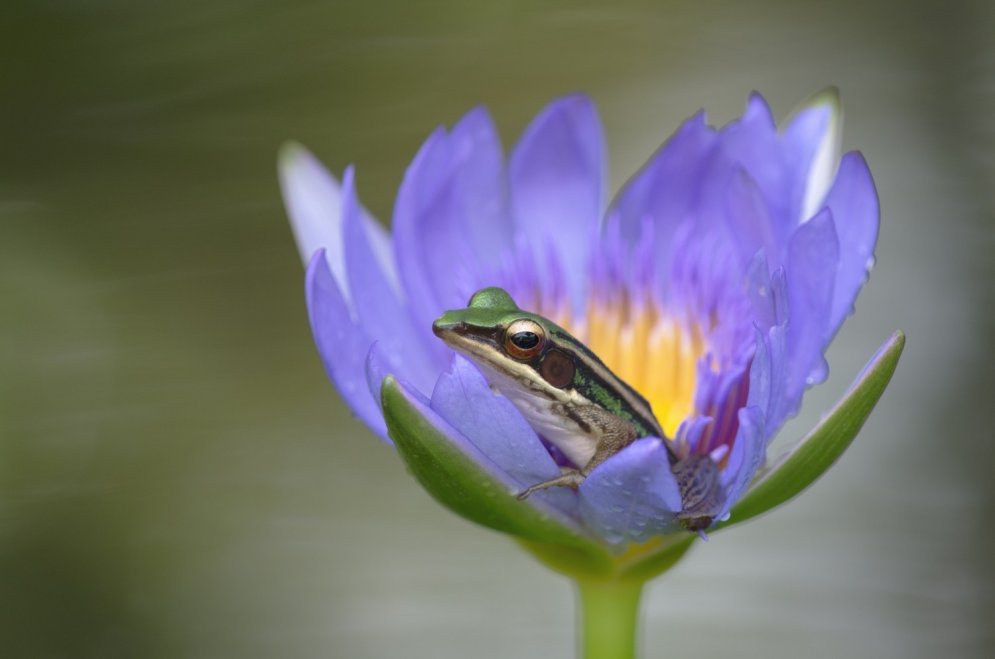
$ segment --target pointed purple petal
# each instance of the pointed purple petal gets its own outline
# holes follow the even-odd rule
[[[771,283],[771,276],[765,252],[757,252],[747,266],[746,277],[746,292],[752,306],[754,321],[759,328],[766,329],[776,324],[776,311],[774,295]]]
[[[745,169],[738,167],[726,191],[726,215],[731,232],[737,238],[734,242],[743,260],[752,259],[761,249],[765,255],[774,255],[777,259],[766,267],[779,267],[781,246],[764,196],[756,182]]]
[[[372,341],[361,328],[352,321],[348,307],[330,270],[323,250],[319,250],[310,261],[306,276],[307,304],[313,335],[326,371],[344,399],[354,413],[383,439],[387,439],[386,427],[378,406],[366,385],[365,370],[365,360]]]
[[[395,250],[400,271],[416,321],[427,328],[441,312],[464,305],[471,294],[484,283],[493,283],[494,274],[511,251],[513,235],[508,217],[501,145],[487,110],[479,108],[467,114],[448,135],[441,127],[429,137],[408,169],[398,195],[394,213]]]
[[[509,166],[512,206],[517,228],[531,245],[540,250],[536,255],[541,259],[547,246],[553,246],[564,272],[569,279],[571,292],[576,303],[582,292],[582,279],[586,273],[588,254],[600,222],[606,178],[602,128],[593,104],[587,96],[573,95],[552,102],[529,126],[512,153]]]
[[[830,335],[835,334],[847,315],[852,313],[854,301],[873,264],[879,224],[879,205],[876,190],[865,160],[859,152],[851,152],[844,155],[834,184],[827,197],[826,203],[832,213],[840,246],[840,259],[830,322]]]
[[[453,360],[451,368],[440,376],[431,398],[431,407],[493,462],[519,483],[519,489],[524,491],[528,486],[559,476],[560,469],[543,445],[540,439],[510,401],[492,391],[486,380],[468,360],[457,355]],[[567,490],[559,488],[540,492],[533,495],[547,500],[563,510],[576,509],[576,497]]]
[[[811,217],[822,205],[822,199],[828,190],[837,159],[838,122],[834,120],[834,110],[839,99],[832,96],[798,112],[783,130],[782,143],[785,156],[786,175],[788,182],[785,189],[789,202],[789,217],[799,223]]]
[[[581,512],[587,524],[610,542],[617,543],[627,539],[640,542],[657,533],[672,531],[676,528],[676,513],[681,510],[682,502],[680,492],[670,467],[665,447],[659,438],[647,437],[636,441],[594,469],[580,486]]]
[[[544,448],[538,436],[509,400],[493,391],[484,377],[468,360],[458,355],[454,355],[450,369],[441,375],[432,394],[431,407],[471,441],[492,460],[511,475],[519,479],[524,487],[559,475],[559,468]]]
[[[792,189],[795,185],[787,154],[778,134],[772,114],[765,100],[759,94],[753,93],[750,98],[743,116],[724,127],[721,132],[721,150],[724,157],[747,172],[766,203],[769,227],[765,232],[765,239],[777,245],[777,249],[768,248],[767,255],[771,268],[777,268],[782,262],[789,237],[798,223],[796,206],[800,206],[801,194],[797,203],[792,200]],[[796,176],[799,182],[805,181],[806,168]],[[803,191],[803,182],[796,186]]]
[[[828,210],[824,210],[794,232],[789,245],[786,277],[788,288],[788,305],[789,315],[787,343],[789,356],[788,387],[787,395],[793,402],[792,414],[795,410],[805,388],[824,380],[828,371],[822,354],[830,338],[829,318],[833,300],[835,279],[839,260],[839,245],[832,215]]]
[[[608,215],[610,222],[618,225],[620,234],[625,241],[632,244],[642,239],[643,230],[647,220],[651,221],[656,244],[656,252],[662,260],[658,268],[659,273],[668,271],[666,260],[677,229],[693,211],[700,193],[704,169],[708,166],[717,138],[715,131],[706,125],[704,113],[699,113],[682,124],[678,130],[651,158],[647,163],[620,191]]]
[[[768,438],[772,437],[786,419],[797,411],[798,398],[789,398],[787,393],[789,385],[788,380],[789,359],[787,348],[787,325],[778,325],[768,330],[766,346],[770,363],[769,400],[765,415],[766,421],[765,425]]]
[[[783,131],[786,148],[800,154],[796,159],[795,171],[805,174],[803,199],[798,222],[803,221],[813,216],[824,204],[825,198],[834,180],[840,158],[842,123],[842,108],[838,89],[828,88],[821,91],[803,104],[802,109],[796,112]]]
[[[374,342],[370,347],[366,360],[365,367],[366,381],[371,395],[382,410],[381,392],[383,381],[387,376],[391,375],[392,368],[391,367],[379,348],[379,342]]]
[[[492,118],[486,109],[481,107],[466,114],[454,127],[449,139],[451,147],[460,166],[456,182],[462,206],[456,216],[449,218],[454,223],[450,230],[462,232],[473,256],[475,269],[496,270],[512,247],[514,235],[508,207],[508,194],[502,145]]]
[[[443,364],[432,360],[436,342],[427,325],[423,328],[415,327],[405,306],[398,297],[398,292],[381,266],[355,192],[353,169],[348,167],[343,180],[343,196],[342,217],[345,246],[346,272],[350,288],[352,304],[359,325],[379,343],[379,350],[391,372],[425,392],[430,391]]]
[[[739,410],[739,429],[726,468],[723,472],[723,483],[728,485],[726,501],[716,519],[724,519],[735,502],[742,496],[764,461],[766,453],[764,418],[762,411],[756,407],[747,407]]]
[[[330,266],[337,282],[342,286],[346,286],[341,229],[341,189],[338,182],[306,148],[291,142],[281,149],[279,161],[279,177],[284,202],[302,261],[306,266],[317,249],[324,248],[328,255]]]
[[[747,406],[756,407],[762,411],[765,416],[770,407],[771,401],[772,379],[772,368],[771,353],[764,333],[758,329],[756,334],[754,354],[751,362],[749,378],[749,391],[747,401]]]
[[[487,416],[491,422],[500,424],[514,434],[508,438],[523,447],[527,444],[520,433],[521,429],[513,422],[508,422],[504,410],[499,406],[488,405],[473,385],[470,394],[473,402],[481,403],[482,409],[469,408],[470,399],[461,398],[459,381],[442,385],[444,390],[429,403],[415,392],[401,383],[401,390],[410,405],[460,452],[499,482],[508,493],[516,493],[524,489],[524,483],[496,462],[479,447],[477,442],[486,445],[492,441],[493,432],[474,420],[474,416]],[[524,503],[551,517],[559,523],[582,532],[577,518],[569,511],[576,508],[575,498],[571,492],[560,489],[538,492],[526,499]],[[529,479],[533,468],[538,473],[546,473],[536,460],[524,468],[522,475]],[[554,464],[550,474],[554,476],[560,473]],[[470,436],[463,433],[454,423],[466,428]]]
[[[778,133],[768,105],[759,94],[752,94],[742,119],[731,123],[722,130],[722,148],[727,157],[741,166],[747,171],[766,201],[770,219],[769,233],[765,238],[773,238],[779,246],[778,250],[767,249],[767,254],[772,268],[778,267],[784,257],[789,237],[803,218],[803,208],[811,179],[810,174],[831,127],[832,108],[824,104],[804,109],[796,115],[782,134]]]

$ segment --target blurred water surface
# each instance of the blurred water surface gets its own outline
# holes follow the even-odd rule
[[[648,657],[983,657],[993,653],[993,355],[993,209],[995,205],[995,23],[989,3],[737,3],[408,2],[63,1],[7,2],[0,11],[0,645],[10,657],[571,657],[574,612],[568,582],[546,572],[505,539],[465,523],[436,506],[406,474],[395,455],[350,416],[325,379],[307,329],[300,270],[275,180],[275,150],[290,137],[309,145],[335,172],[355,162],[362,200],[386,222],[404,167],[431,129],[482,102],[490,107],[509,145],[533,114],[554,95],[577,89],[591,92],[603,114],[616,190],[680,121],[704,105],[718,123],[737,115],[751,89],[763,91],[779,117],[826,84],[841,87],[847,115],[843,146],[864,151],[878,184],[884,213],[877,268],[829,356],[833,373],[782,436],[796,438],[838,396],[864,361],[895,327],[907,330],[909,345],[892,388],[845,459],[805,497],[769,517],[715,537],[647,591],[644,637]]]

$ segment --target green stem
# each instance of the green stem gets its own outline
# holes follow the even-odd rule
[[[636,655],[636,637],[640,598],[644,582],[636,580],[591,580],[577,580],[577,586],[581,610],[581,646],[583,659],[634,659]]]

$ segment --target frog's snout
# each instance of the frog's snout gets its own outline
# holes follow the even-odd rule
[[[446,334],[457,334],[462,335],[467,333],[468,326],[465,322],[449,319],[444,315],[434,321],[432,326],[433,332],[437,337],[444,338]]]

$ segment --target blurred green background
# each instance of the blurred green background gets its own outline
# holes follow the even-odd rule
[[[0,11],[0,644],[4,657],[572,657],[574,608],[568,582],[544,570],[502,537],[470,525],[436,506],[404,471],[397,457],[351,417],[323,375],[305,319],[302,271],[283,212],[275,175],[276,150],[286,138],[304,142],[336,172],[355,162],[362,199],[386,222],[405,166],[429,131],[480,103],[490,106],[508,145],[552,96],[577,89],[593,94],[605,122],[615,189],[686,116],[705,106],[717,123],[736,116],[753,88],[765,94],[779,117],[826,84],[841,87],[846,113],[844,146],[864,151],[880,189],[883,217],[877,269],[829,355],[833,373],[782,436],[795,439],[836,399],[872,351],[896,327],[908,331],[908,348],[893,385],[853,448],[817,487],[774,515],[716,536],[646,592],[645,657],[983,657],[995,646],[993,423],[993,209],[995,205],[995,17],[991,3],[615,2],[308,2],[6,1]]]

